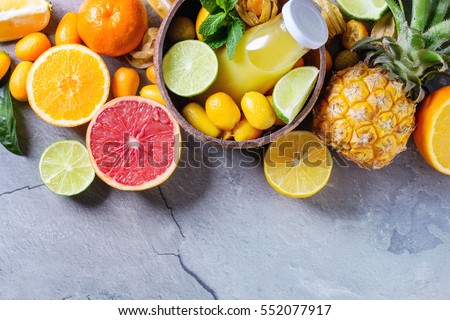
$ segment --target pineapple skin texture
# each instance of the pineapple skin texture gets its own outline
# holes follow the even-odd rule
[[[380,169],[391,163],[395,156],[406,148],[406,144],[415,126],[415,114],[416,106],[411,99],[407,98],[401,82],[395,79],[390,80],[387,72],[379,68],[369,68],[366,64],[361,62],[355,66],[343,70],[333,75],[324,97],[314,110],[313,130],[323,142],[337,150],[339,154],[352,161],[362,168],[371,169]]]

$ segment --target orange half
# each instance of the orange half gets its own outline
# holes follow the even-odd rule
[[[0,42],[4,42],[22,38],[29,34],[43,30],[49,23],[51,15],[51,4],[45,0],[0,0]]]
[[[417,127],[413,134],[413,138],[420,153],[431,166],[440,172],[445,174],[450,175],[450,85],[437,90],[431,94],[422,102],[418,112],[416,113]]]
[[[37,115],[45,121],[55,126],[70,127],[81,125],[91,120],[94,114],[108,99],[110,84],[110,76],[106,65],[100,56],[86,47],[78,44],[70,44],[53,47],[42,54],[35,62],[29,73],[27,80],[27,92],[30,105]]]

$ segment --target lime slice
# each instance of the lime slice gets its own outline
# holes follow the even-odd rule
[[[95,176],[94,170],[91,165],[88,153],[85,147],[79,141],[66,140],[58,141],[50,145],[43,153],[40,160],[39,167],[41,179],[50,190],[58,194],[69,196],[77,194],[85,190],[92,182]]]
[[[327,183],[331,174],[332,168],[332,158],[330,153],[326,146],[312,133],[307,131],[293,131],[271,143],[268,148],[264,157],[264,170],[267,181],[278,192],[286,196],[296,198],[303,198],[311,196],[320,191]]]
[[[274,88],[273,95],[274,109],[278,117],[288,125],[297,115],[303,107],[315,85],[319,74],[319,70],[316,67],[308,66],[306,67],[296,68],[290,71],[278,81]]]
[[[218,72],[218,61],[215,53],[206,43],[196,40],[186,40],[177,43],[171,47],[164,57],[162,65],[164,81],[169,90],[180,96],[187,97],[191,97],[202,93],[208,89],[216,79]]]
[[[385,0],[336,0],[337,3],[341,10],[349,17],[353,19],[360,20],[367,20],[372,21],[379,20],[388,9],[388,6]]]

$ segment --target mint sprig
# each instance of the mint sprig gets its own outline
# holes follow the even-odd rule
[[[234,56],[237,44],[241,39],[245,30],[245,25],[234,8],[238,0],[200,0],[202,5],[210,14],[203,22],[200,26],[199,31],[204,38],[204,42],[208,44],[211,48],[215,49],[225,45],[228,57],[231,60]]]

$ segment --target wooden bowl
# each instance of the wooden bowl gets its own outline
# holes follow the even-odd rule
[[[293,121],[289,124],[269,132],[257,139],[243,141],[239,142],[232,140],[225,140],[211,137],[204,134],[196,129],[188,123],[181,113],[181,110],[191,99],[178,96],[168,90],[164,83],[162,64],[163,57],[169,48],[169,44],[166,40],[166,34],[171,22],[175,16],[184,16],[189,18],[195,22],[198,13],[201,7],[200,0],[178,0],[171,8],[163,20],[156,41],[154,59],[156,77],[159,89],[167,107],[173,116],[186,131],[198,139],[209,144],[231,148],[254,148],[262,146],[271,142],[293,130],[299,125],[312,110],[319,97],[326,76],[325,61],[325,47],[320,47],[320,71],[318,80],[314,89],[307,103]]]

